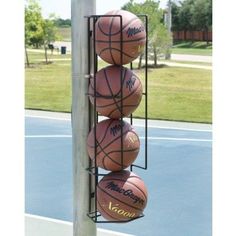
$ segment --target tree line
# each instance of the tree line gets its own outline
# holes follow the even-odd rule
[[[208,31],[212,30],[212,0],[184,0],[176,4],[173,0],[171,4],[172,8],[172,31],[184,31],[185,37],[186,37],[187,30],[188,31],[202,31],[206,32],[206,36]],[[208,39],[207,37],[207,41],[208,43]]]
[[[45,57],[46,63],[48,62],[47,57],[47,53],[48,45],[60,39],[57,33],[57,27],[71,27],[71,20],[58,18],[52,14],[47,20],[42,17],[41,9],[38,0],[27,0],[25,7],[25,48],[27,65],[29,65],[27,50],[28,45],[38,48],[43,47],[45,51]],[[142,14],[148,15],[148,22],[149,20],[148,28],[149,48],[151,52],[150,56],[154,61],[154,65],[156,68],[158,58],[160,54],[168,55],[170,52],[172,44],[172,35],[167,29],[164,23],[164,18],[165,10],[160,8],[159,1],[151,0],[147,0],[141,3],[137,3],[133,0],[130,0],[121,8],[137,15]],[[172,22],[172,31],[185,31],[183,32],[198,30],[207,32],[212,29],[212,0],[184,0],[176,2],[176,1],[171,0]],[[142,59],[143,55],[140,55],[139,68],[141,67]]]
[[[42,47],[45,49],[45,58],[47,64],[47,54],[48,44],[52,43],[58,39],[57,30],[56,32],[57,27],[71,26],[71,20],[69,19],[64,20],[59,18],[57,18],[53,15],[48,19],[43,19],[41,12],[41,8],[39,5],[38,0],[27,0],[27,3],[25,7],[25,47],[32,46],[37,48]],[[158,57],[161,53],[166,54],[170,50],[172,43],[172,38],[170,34],[164,25],[163,20],[163,10],[159,6],[159,2],[152,0],[147,0],[142,3],[136,3],[132,0],[131,0],[121,8],[124,10],[127,10],[137,15],[140,14],[147,14],[149,19],[149,47],[152,49],[154,62],[154,66],[157,66],[157,61]],[[26,55],[27,65],[29,65],[29,62],[27,53],[27,49],[25,49]],[[139,68],[141,67],[142,59],[143,55],[141,55],[139,62]]]
[[[71,20],[70,19],[66,19],[58,18],[54,20],[55,25],[58,27],[66,28],[67,27],[71,27]]]

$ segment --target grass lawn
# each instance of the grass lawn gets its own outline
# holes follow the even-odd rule
[[[177,54],[183,54],[200,55],[211,56],[212,54],[212,44],[213,43],[209,42],[208,46],[206,42],[200,42],[182,41],[178,41],[180,42],[175,42],[172,48],[172,53]]]
[[[43,50],[42,49],[38,49],[42,52],[28,52],[29,62],[32,63],[41,62],[39,61],[44,62],[45,62],[45,55]],[[55,50],[54,50],[53,54],[51,54],[51,50],[47,50],[48,61],[50,61],[54,59],[61,59],[59,60],[67,58],[70,59],[71,57],[71,55],[69,54],[62,54],[59,52]]]
[[[165,67],[158,69],[149,69],[148,96],[148,113],[149,118],[156,119],[173,120],[195,122],[212,123],[212,112],[211,71],[198,69],[175,67]],[[144,100],[135,112],[134,116],[142,117],[144,113]],[[140,72],[135,72],[142,76]]]
[[[211,71],[198,69],[171,67],[165,67],[157,69],[149,69],[148,100],[148,110],[149,118],[156,119],[173,120],[195,122],[211,123],[212,119],[211,75]],[[40,54],[29,53],[30,60],[35,63],[30,68],[26,68],[25,73],[25,108],[48,110],[55,111],[70,112],[71,108],[71,62],[67,60],[54,61],[53,63],[46,65],[36,59],[40,57]],[[134,114],[135,117],[143,117],[144,113],[144,97],[142,102]],[[143,81],[143,70],[135,70],[135,72]],[[59,58],[56,54],[54,58]],[[44,58],[42,53],[41,58]],[[53,60],[54,56],[50,58]]]
[[[44,61],[44,54],[36,53],[29,53],[29,59],[32,64],[30,68],[25,68],[25,107],[27,108],[47,110],[69,112],[71,105],[71,72],[70,61],[57,61],[53,63],[46,65]],[[49,56],[51,61],[55,58],[58,58],[58,55]],[[65,55],[61,55],[61,59],[66,58]],[[36,60],[38,59],[41,60],[41,61]]]

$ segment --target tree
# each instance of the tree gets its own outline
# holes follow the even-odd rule
[[[204,31],[206,32],[206,36],[208,36],[208,32],[210,28],[211,30],[212,24],[212,0],[185,0],[181,2],[180,1],[180,5],[172,2],[172,20],[173,24],[171,29],[175,31],[179,31],[183,30],[185,35],[185,40],[186,38],[186,32],[188,31],[199,30]],[[208,44],[208,38],[206,38],[207,42]]]
[[[142,14],[142,11],[141,4],[138,4],[136,3],[132,0],[129,1],[129,2],[125,4],[122,8],[124,10],[129,11],[137,15],[140,14]],[[142,64],[142,60],[144,53],[142,53],[139,58],[138,68],[140,69]]]
[[[25,33],[27,34],[28,44],[33,46],[37,48],[42,45],[43,41],[43,30],[42,26],[43,20],[41,13],[41,8],[38,3],[37,0],[28,0],[27,3],[27,5],[25,7]]]
[[[31,45],[37,48],[40,46],[43,40],[43,32],[42,25],[43,19],[41,13],[41,9],[37,1],[35,0],[27,0],[25,7],[25,52],[26,56],[27,66],[29,66],[29,60],[27,50],[27,46],[31,46]]]
[[[29,64],[29,59],[27,49],[27,45],[31,44],[30,43],[30,30],[29,25],[26,25],[27,19],[27,10],[25,7],[25,38],[24,36],[25,42],[25,53],[27,65],[29,68],[30,62]]]
[[[56,29],[54,15],[52,15],[51,14],[50,19],[47,19],[43,20],[42,24],[43,32],[43,44],[45,52],[45,58],[47,64],[48,62],[48,58],[47,53],[48,45],[51,44],[56,41],[58,37]]]
[[[154,66],[157,67],[157,65],[158,55],[165,54],[165,55],[170,53],[170,49],[172,45],[172,39],[173,38],[169,37],[168,32],[165,26],[164,25],[160,25],[158,29],[159,30],[154,31],[154,32],[150,41],[153,47],[154,57]]]
[[[180,23],[180,16],[179,18],[180,10],[180,6],[178,5],[174,2],[172,2],[171,5],[172,22],[172,31],[177,31],[181,30]]]
[[[206,33],[207,39],[206,37],[207,44],[209,43],[208,36],[208,32],[209,30],[212,26],[212,0],[195,0],[191,10],[192,18],[192,24],[197,30],[201,30],[206,32]]]
[[[62,28],[67,27],[71,27],[71,19],[67,19],[57,18],[58,19],[54,19],[56,20],[54,21],[56,26],[59,27],[64,27]]]
[[[186,0],[180,3],[181,5],[179,13],[179,26],[184,32],[184,38],[186,41],[186,32],[190,30],[190,31],[194,29],[192,22],[192,8],[195,0]]]
[[[58,36],[57,36],[55,24],[55,16],[52,14],[49,19],[43,19],[41,12],[41,8],[37,0],[27,0],[27,4],[25,6],[25,48],[27,65],[29,66],[29,62],[27,50],[27,46],[32,46],[36,48],[43,46],[45,50],[45,60],[47,64],[48,62],[47,51],[48,45],[56,40]]]
[[[147,14],[149,23],[148,26],[148,34],[150,45],[153,51],[154,57],[154,65],[157,66],[157,63],[158,53],[163,52],[166,50],[169,45],[171,38],[167,30],[164,26],[162,22],[163,16],[163,12],[164,11],[159,8],[159,2],[155,2],[154,0],[146,0],[145,2],[141,3],[135,3],[134,0],[131,0],[121,8],[124,10],[127,10],[137,15],[138,14]]]

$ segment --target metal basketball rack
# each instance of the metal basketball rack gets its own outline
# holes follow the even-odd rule
[[[89,173],[89,190],[90,196],[89,207],[89,211],[87,215],[93,222],[98,223],[116,223],[129,222],[135,220],[144,216],[144,213],[137,217],[127,220],[112,221],[104,220],[100,219],[101,215],[97,209],[97,188],[99,179],[107,174],[105,170],[101,171],[97,166],[97,159],[96,161],[98,143],[96,139],[96,126],[98,122],[98,114],[96,110],[96,101],[97,97],[101,97],[101,95],[96,94],[96,73],[98,69],[98,56],[96,53],[96,42],[95,25],[97,20],[102,17],[118,17],[120,20],[120,51],[121,65],[123,61],[123,47],[122,43],[123,39],[122,31],[123,27],[123,20],[121,15],[92,15],[90,16],[86,16],[87,21],[88,49],[87,53],[88,59],[88,70],[89,74],[87,79],[89,79],[89,85],[92,78],[94,81],[94,92],[92,95],[94,99],[94,107],[89,101],[89,130],[91,130],[93,123],[94,133],[94,141],[95,145],[94,152],[94,164],[90,159],[89,163],[89,167],[86,169]],[[145,132],[144,141],[145,145],[145,149],[143,161],[143,165],[139,165],[133,164],[130,167],[130,171],[132,171],[134,167],[142,169],[147,171],[147,166],[148,162],[147,158],[148,154],[147,148],[148,144],[148,112],[147,108],[148,100],[148,89],[147,91],[148,80],[148,19],[147,15],[138,15],[139,17],[144,19],[146,33],[146,37],[145,52],[144,51],[145,59],[144,73],[145,83],[145,88],[143,94],[142,94],[145,99],[145,126],[144,124]],[[121,114],[123,114],[123,94],[122,87],[123,83],[122,79],[123,75],[123,69],[121,69],[120,78],[120,83],[121,87],[120,94],[113,98],[120,98],[120,104]],[[122,169],[124,169],[123,160],[123,115],[120,119],[121,131],[121,161]],[[131,126],[133,123],[133,115],[131,114],[129,118]],[[132,71],[133,67],[132,61],[130,64],[130,68]],[[90,94],[86,94],[89,96]]]

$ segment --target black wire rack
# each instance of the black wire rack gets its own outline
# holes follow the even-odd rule
[[[90,159],[89,163],[89,167],[86,169],[89,173],[89,192],[90,196],[89,205],[89,211],[87,215],[93,222],[98,223],[116,223],[129,222],[135,220],[144,216],[142,213],[140,216],[126,220],[113,221],[105,220],[100,219],[101,215],[97,209],[97,186],[100,178],[106,175],[106,173],[100,171],[97,166],[97,162],[96,158],[97,154],[98,143],[96,139],[96,126],[98,122],[98,117],[99,115],[96,110],[97,99],[96,88],[96,75],[98,68],[98,56],[96,53],[96,42],[95,25],[98,19],[102,17],[118,17],[120,20],[120,51],[121,65],[123,64],[123,36],[122,32],[123,28],[123,19],[121,15],[92,15],[86,17],[87,21],[87,31],[88,49],[87,53],[88,59],[89,84],[92,78],[94,82],[94,94],[92,95],[94,100],[93,106],[89,101],[89,130],[94,129],[94,142],[95,146],[94,151],[94,162]],[[146,36],[146,41],[144,53],[144,57],[145,61],[144,66],[144,74],[145,86],[144,91],[142,95],[145,100],[144,103],[145,108],[144,121],[145,122],[144,127],[145,131],[144,140],[144,156],[143,165],[139,165],[133,164],[130,167],[130,171],[132,171],[134,167],[142,169],[147,170],[148,164],[148,149],[147,151],[148,143],[148,107],[147,109],[148,101],[148,92],[147,88],[148,84],[148,19],[147,15],[137,15],[142,18],[145,24]],[[120,111],[123,115],[123,96],[122,83],[123,71],[124,67],[120,66],[120,84],[121,88],[120,93]],[[124,117],[122,115],[120,119],[121,135],[120,141],[121,145],[121,163],[122,169],[124,169],[123,160],[123,121]],[[133,117],[132,113],[129,117],[129,121],[132,126],[133,124]],[[132,61],[129,65],[130,69],[133,70],[133,64]]]

